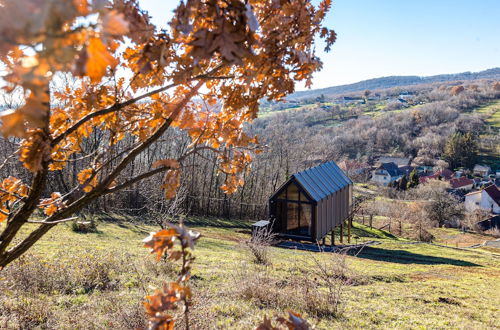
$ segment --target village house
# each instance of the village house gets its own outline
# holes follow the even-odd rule
[[[399,99],[401,99],[406,101],[414,97],[414,93],[412,92],[406,91],[404,91],[399,94]]]
[[[380,184],[387,185],[392,182],[399,180],[404,174],[404,172],[398,168],[396,164],[392,162],[387,163],[382,163],[372,172],[372,176],[371,181],[375,182]]]
[[[500,215],[495,215],[497,216],[493,216],[485,220],[481,221],[476,224],[477,227],[484,231],[496,228],[500,230]]]
[[[398,167],[401,172],[402,170],[403,175],[409,176],[410,174],[414,169],[414,167],[410,165],[405,165],[407,166],[400,166]]]
[[[370,172],[372,168],[371,166],[370,166],[366,163],[355,160],[346,159],[339,162],[338,165],[346,175],[350,177],[356,175],[362,175]]]
[[[478,164],[476,164],[473,169],[473,174],[476,175],[483,177],[487,176],[491,171],[491,170],[490,166]]]
[[[453,171],[452,173],[452,171],[448,169],[443,169],[445,170],[440,171],[428,176],[421,176],[419,179],[419,183],[425,183],[429,181],[430,180],[439,180],[450,181],[455,176]]]
[[[420,165],[418,166],[416,166],[417,171],[420,177],[421,176],[427,176],[434,171],[432,166]]]
[[[382,164],[383,163],[393,163],[397,165],[397,167],[399,167],[406,166],[410,164],[410,158],[398,157],[382,156],[380,157],[379,157],[375,163],[376,166],[378,166]]]
[[[462,176],[458,178],[453,178],[450,180],[450,184],[452,189],[467,191],[472,190],[472,189],[474,185],[474,180],[468,178],[464,176]]]
[[[500,191],[495,185],[491,185],[479,191],[472,192],[466,195],[465,196],[465,208],[469,211],[473,211],[477,209],[481,209],[495,214],[500,214]]]
[[[356,97],[342,96],[344,97],[337,98],[335,101],[336,103],[341,104],[351,104],[355,103],[357,104],[361,104],[365,103],[365,99],[361,97]]]

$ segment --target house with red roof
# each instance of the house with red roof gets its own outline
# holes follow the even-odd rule
[[[474,184],[474,180],[468,178],[464,176],[457,178],[453,178],[450,180],[450,184],[452,188],[452,189],[463,190],[472,190]]]
[[[496,214],[500,214],[500,191],[497,187],[493,184],[483,189],[466,194],[465,197],[465,208],[470,211],[481,209]]]
[[[454,176],[454,172],[448,169],[444,169],[444,170],[436,172],[435,174],[428,176],[423,176],[419,178],[419,183],[426,183],[427,181],[435,179],[435,180],[439,180],[450,181]]]

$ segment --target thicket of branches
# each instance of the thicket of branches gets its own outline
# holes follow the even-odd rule
[[[2,140],[2,167],[0,187],[0,269],[23,254],[52,228],[80,211],[93,208],[106,211],[107,205],[141,211],[153,192],[161,190],[167,199],[173,199],[181,185],[181,176],[189,177],[201,158],[208,158],[209,173],[217,173],[209,187],[217,192],[208,196],[234,193],[242,185],[250,163],[259,150],[257,139],[244,131],[244,124],[256,119],[260,99],[280,100],[294,91],[295,81],[303,81],[310,86],[312,76],[322,65],[314,50],[315,39],[324,38],[327,52],[335,41],[336,33],[321,24],[332,2],[326,0],[315,6],[309,1],[293,2],[192,0],[179,2],[169,25],[156,27],[135,0],[96,1],[76,0],[41,1],[28,0],[18,2],[0,1],[0,59],[2,63],[2,86],[10,108],[0,113]],[[20,231],[29,221],[39,226],[18,242]],[[146,188],[142,194],[139,184]]]
[[[229,196],[219,188],[227,176],[219,171],[217,154],[210,150],[200,150],[185,157],[180,193],[174,200],[164,200],[159,175],[147,178],[111,195],[105,195],[85,208],[92,212],[125,212],[133,214],[147,214],[153,218],[186,214],[257,219],[267,215],[267,198],[290,174],[327,160],[355,159],[369,164],[380,155],[391,153],[414,158],[423,164],[434,165],[436,160],[443,156],[447,142],[457,133],[477,134],[485,128],[483,115],[471,113],[471,109],[500,97],[499,87],[490,81],[467,86],[464,91],[454,96],[451,86],[446,88],[438,85],[426,86],[416,90],[415,102],[427,102],[422,105],[403,112],[388,112],[374,118],[361,114],[373,108],[373,104],[350,106],[336,106],[326,109],[319,106],[312,109],[279,113],[256,120],[245,128],[249,135],[257,135],[264,152],[256,156],[249,171],[242,172],[242,178],[246,183],[240,190]],[[64,169],[50,173],[46,192],[57,191],[67,195],[79,183],[78,173],[91,166],[92,156],[102,148],[103,132],[95,131],[82,144],[82,155],[70,160]],[[160,141],[175,141],[175,143],[159,143],[145,149],[142,155],[133,160],[122,174],[127,177],[134,177],[150,168],[151,164],[158,159],[178,159],[187,153],[191,140],[188,135],[177,129],[173,129],[166,132]],[[29,172],[19,165],[14,154],[17,149],[16,140],[0,139],[5,172],[20,178],[29,178]],[[133,146],[134,141],[132,137],[126,136],[110,151],[113,156]],[[497,142],[482,138],[479,142],[489,147]],[[12,97],[4,99],[6,103],[12,103],[16,100]],[[331,125],[333,119],[337,125]]]

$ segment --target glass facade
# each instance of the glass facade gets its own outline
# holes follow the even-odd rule
[[[312,204],[304,193],[300,191],[299,187],[295,183],[291,182],[288,186],[282,193],[277,196],[276,205],[276,228],[280,231],[286,234],[304,236],[312,236]]]

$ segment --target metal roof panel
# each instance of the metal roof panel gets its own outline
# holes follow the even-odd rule
[[[304,170],[293,175],[296,179],[311,196],[317,202],[349,185],[352,185],[352,182],[338,166],[334,161],[330,161],[315,167]]]

